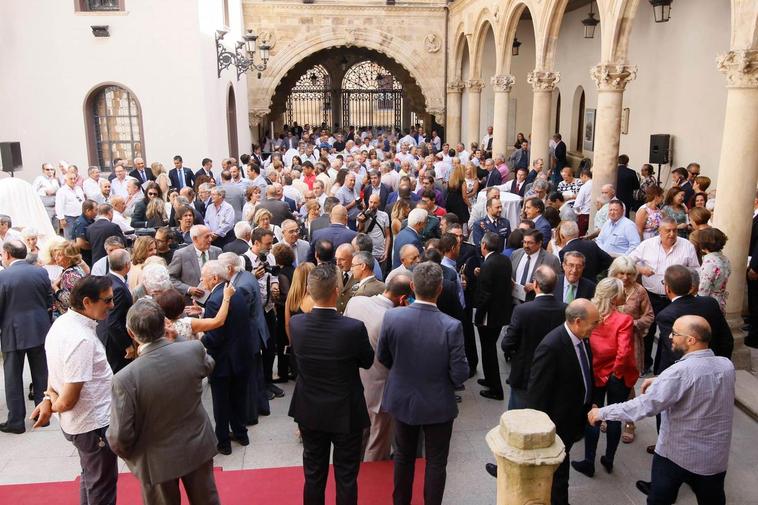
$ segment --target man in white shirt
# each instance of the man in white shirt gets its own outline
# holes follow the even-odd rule
[[[410,129],[406,128],[404,131],[405,135],[402,137],[398,143],[398,146],[406,145],[407,146],[417,146],[418,144],[416,140],[410,133]],[[399,151],[399,146],[398,149]]]
[[[113,217],[110,221],[119,226],[124,234],[133,234],[134,230],[130,223],[130,219],[124,216],[123,212],[126,210],[126,206],[125,199],[120,196],[115,196],[111,198],[111,205],[113,208]]]
[[[71,308],[54,322],[46,338],[45,347],[48,369],[48,387],[43,400],[34,410],[31,418],[36,418],[35,428],[46,425],[53,413],[58,413],[63,436],[77,448],[82,468],[81,493],[86,498],[82,503],[99,504],[115,504],[118,473],[118,459],[111,450],[106,435],[110,420],[112,370],[107,360],[105,348],[96,335],[96,327],[99,321],[105,320],[109,312],[114,306],[111,279],[106,276],[87,276],[80,280],[71,292],[70,299]]]
[[[492,157],[493,126],[488,126],[487,130],[487,134],[482,137],[481,141],[480,146],[484,151],[488,159]]]
[[[127,183],[127,174],[125,168],[120,164],[114,167],[115,178],[111,182],[111,196],[121,196],[125,198],[128,196]]]
[[[86,199],[83,191],[81,187],[75,185],[77,175],[73,172],[67,172],[64,178],[64,184],[56,193],[55,213],[63,230],[64,236],[67,240],[73,240],[74,221],[82,214],[82,204]]]
[[[86,198],[96,201],[99,203],[106,203],[101,199],[103,199],[100,186],[100,171],[99,167],[91,166],[88,171],[88,176],[84,181],[82,187]]]
[[[581,185],[575,199],[573,209],[577,219],[577,223],[579,227],[579,236],[583,236],[587,234],[592,201],[591,195],[592,193],[592,171],[588,168],[583,168],[580,174]]]

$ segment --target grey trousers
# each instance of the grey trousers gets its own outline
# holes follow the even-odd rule
[[[111,450],[105,435],[108,426],[84,433],[71,435],[64,432],[65,438],[73,443],[79,454],[81,467],[80,500],[81,505],[115,505],[116,501],[118,472],[117,457]]]
[[[142,496],[144,505],[181,505],[181,495],[178,481],[182,482],[191,505],[220,505],[220,501],[215,483],[213,472],[213,459],[212,458],[190,473],[175,479],[152,485],[142,484]]]

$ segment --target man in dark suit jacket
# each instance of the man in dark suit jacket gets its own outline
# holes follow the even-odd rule
[[[132,347],[132,341],[127,332],[126,325],[126,316],[133,303],[133,299],[126,280],[131,264],[131,258],[129,252],[124,249],[117,249],[108,255],[110,270],[108,276],[112,281],[114,307],[110,310],[106,319],[98,322],[96,332],[98,337],[105,347],[107,359],[114,374],[129,364],[136,356]]]
[[[748,305],[748,317],[749,329],[745,339],[745,345],[758,349],[758,240],[753,247],[747,275]]]
[[[147,182],[156,180],[156,176],[152,172],[151,168],[146,167],[143,158],[136,158],[134,161],[134,169],[128,175],[138,180],[141,185]]]
[[[430,261],[415,266],[413,280],[416,302],[409,306],[392,309],[385,314],[377,347],[377,359],[389,370],[381,410],[390,413],[395,421],[394,488],[395,503],[411,503],[414,468],[419,435],[423,428],[427,462],[424,487],[424,503],[431,505],[439,505],[443,498],[447,458],[454,419],[459,414],[454,390],[467,379],[469,370],[465,355],[462,326],[460,322],[442,313],[435,304],[442,291],[443,275],[440,266]]]
[[[500,400],[504,398],[499,368],[496,344],[503,326],[509,324],[512,310],[511,277],[511,260],[499,252],[500,238],[492,232],[486,232],[482,239],[480,249],[484,260],[477,278],[477,290],[474,303],[476,308],[475,323],[479,331],[484,378],[477,381],[480,385],[489,388],[481,391],[480,395],[486,398]]]
[[[578,238],[579,231],[578,226],[575,222],[568,221],[561,224],[560,231],[567,243],[559,253],[560,260],[563,262],[565,253],[571,251],[576,251],[582,253],[585,258],[584,270],[582,276],[593,282],[597,282],[597,275],[608,269],[613,260],[611,256],[597,245],[594,241]]]
[[[330,217],[331,224],[327,227],[318,230],[312,234],[311,245],[309,256],[309,261],[315,262],[315,244],[320,240],[326,239],[330,241],[335,249],[341,245],[351,243],[357,233],[347,227],[348,216],[345,207],[341,205],[336,205],[332,210]]]
[[[105,248],[105,240],[113,236],[119,237],[123,243],[127,243],[125,237],[120,227],[112,222],[113,214],[113,209],[111,205],[106,203],[98,205],[97,216],[92,224],[87,229],[85,233],[86,238],[91,247],[92,259],[93,265],[99,260],[107,255]]]
[[[194,184],[194,174],[190,168],[183,167],[183,161],[181,156],[178,155],[173,158],[175,168],[169,171],[169,178],[171,187],[180,190],[187,186],[192,187]]]
[[[535,351],[530,374],[530,379],[527,394],[527,407],[545,412],[556,426],[556,433],[564,443],[566,457],[554,474],[552,487],[551,500],[552,505],[568,505],[568,489],[570,450],[574,442],[578,440],[584,432],[586,417],[591,405],[593,381],[592,354],[587,340],[600,319],[598,310],[589,300],[577,299],[566,308],[566,322],[546,335]]]
[[[627,218],[634,204],[634,191],[640,188],[639,178],[636,172],[632,169],[628,168],[629,158],[627,155],[623,154],[618,157],[619,166],[618,166],[616,186],[617,198],[624,203]]]
[[[203,175],[207,176],[214,180],[216,179],[213,173],[212,166],[213,165],[212,160],[208,158],[204,158],[201,163],[201,168],[195,172],[195,179],[200,176]]]
[[[333,461],[336,485],[337,504],[357,504],[357,478],[360,464],[363,430],[370,425],[359,368],[368,369],[373,365],[374,354],[364,324],[360,321],[342,316],[336,312],[338,273],[333,264],[320,264],[309,274],[308,284],[315,306],[312,312],[293,316],[290,321],[290,339],[297,365],[298,373],[289,413],[298,424],[303,442],[303,463],[305,478],[303,495],[305,504],[323,504],[329,468],[329,455],[334,445]]]
[[[554,150],[554,154],[556,159],[556,167],[555,169],[559,175],[561,171],[567,164],[567,150],[566,145],[562,138],[561,134],[557,133],[552,137],[556,142]]]
[[[140,480],[144,502],[180,505],[179,480],[183,482],[190,503],[216,505],[220,503],[213,475],[213,458],[216,453],[216,442],[208,414],[201,403],[202,381],[213,370],[214,362],[200,342],[194,341],[172,343],[164,337],[164,312],[154,300],[140,299],[127,314],[127,325],[130,333],[140,345],[140,359],[113,377],[110,425],[106,434],[112,451],[123,458],[134,475]],[[170,405],[177,415],[166,415],[166,405]]]
[[[536,348],[546,335],[565,321],[565,304],[555,298],[552,293],[556,283],[557,277],[554,271],[548,266],[542,266],[536,269],[533,278],[536,297],[533,301],[517,305],[513,310],[510,323],[507,329],[506,334],[501,343],[501,347],[507,359],[510,358],[511,371],[507,381],[511,388],[508,406],[508,410],[526,408],[527,400],[527,391],[534,352]]]
[[[266,209],[272,214],[271,219],[271,224],[280,226],[282,222],[288,219],[294,219],[290,206],[283,201],[277,198],[276,193],[276,189],[273,185],[267,186],[266,194],[266,198],[261,201],[258,205],[258,209]]]
[[[717,301],[713,297],[692,295],[693,287],[696,291],[697,286],[693,286],[692,277],[690,270],[681,265],[674,265],[667,268],[664,277],[664,285],[667,297],[672,302],[655,316],[659,331],[659,341],[655,362],[654,373],[658,375],[681,358],[681,354],[672,349],[671,331],[677,318],[687,315],[696,315],[701,316],[709,322],[712,330],[712,338],[710,342],[710,347],[716,356],[731,358],[734,345],[733,335]]]
[[[44,392],[47,388],[47,378],[48,372],[44,344],[46,335],[51,325],[50,315],[48,309],[51,305],[52,297],[50,281],[45,270],[26,262],[27,249],[23,242],[16,240],[9,240],[2,245],[2,262],[5,268],[0,274],[0,349],[3,355],[3,365],[6,403],[8,410],[7,422],[0,423],[0,432],[21,434],[25,431],[25,418],[26,412],[23,379],[24,357],[28,359],[32,377],[35,405],[42,402]]]
[[[253,333],[249,318],[249,308],[242,293],[235,293],[231,298],[226,321],[222,327],[205,333],[201,340],[216,363],[213,372],[209,378],[211,389],[218,451],[222,454],[231,454],[230,440],[236,441],[242,446],[250,444],[245,424],[248,398],[248,386],[254,354],[253,350],[257,337]],[[205,289],[210,292],[205,304],[205,318],[213,318],[217,313],[225,296],[224,287],[227,275],[226,269],[219,261],[208,261],[202,269],[201,278]]]
[[[482,238],[485,233],[490,232],[495,233],[499,238],[500,244],[498,248],[498,253],[502,252],[508,237],[511,231],[509,223],[507,219],[501,217],[502,209],[502,202],[497,198],[489,198],[486,203],[486,213],[485,217],[475,222],[472,227],[473,237],[473,242],[476,247],[479,247]]]
[[[557,300],[567,304],[578,298],[592,299],[595,293],[596,283],[586,278],[582,274],[585,261],[582,253],[575,251],[570,251],[564,255],[562,266],[564,274],[559,275],[553,293]]]
[[[423,253],[423,245],[421,241],[421,233],[427,225],[428,212],[424,209],[416,208],[409,213],[407,222],[407,226],[400,231],[395,238],[393,245],[392,264],[393,269],[400,266],[400,251],[405,245],[410,244],[416,246],[420,253]]]
[[[381,183],[380,174],[372,171],[369,176],[370,184],[364,188],[363,196],[366,209],[369,205],[369,199],[372,194],[377,193],[379,194],[380,198],[379,210],[385,211],[388,197],[391,192],[390,188],[384,184]]]

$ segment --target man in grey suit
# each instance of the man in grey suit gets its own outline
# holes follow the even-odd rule
[[[139,346],[137,359],[113,377],[110,422],[107,438],[113,452],[124,459],[132,472],[141,482],[143,503],[147,505],[181,505],[180,479],[192,505],[220,504],[213,475],[213,458],[216,453],[216,439],[207,413],[201,402],[202,380],[210,374],[214,367],[214,362],[200,341],[171,342],[165,338],[164,313],[155,300],[141,299],[134,304],[127,314],[126,326],[130,335]]]
[[[558,276],[561,272],[560,260],[555,256],[542,249],[543,233],[539,230],[531,229],[524,232],[523,247],[514,251],[511,256],[513,281],[523,286],[526,293],[526,300],[517,300],[514,296],[514,303],[533,300],[535,296],[533,276],[537,268],[542,265],[546,265],[552,268]]]
[[[45,338],[51,325],[50,315],[47,308],[51,306],[52,297],[50,281],[45,270],[26,262],[27,249],[23,242],[16,240],[9,240],[2,245],[2,262],[6,269],[0,272],[0,349],[3,355],[3,363],[6,403],[8,410],[8,421],[0,424],[0,432],[20,434],[25,431],[24,419],[26,414],[23,381],[24,358],[27,357],[31,370],[35,404],[41,403],[46,386],[48,372],[44,346]]]
[[[413,286],[417,300],[411,306],[393,309],[385,313],[377,348],[378,361],[389,369],[381,410],[391,414],[395,421],[394,490],[394,503],[411,503],[414,469],[420,431],[423,429],[427,461],[425,470],[424,505],[439,505],[442,501],[446,477],[446,467],[453,422],[458,413],[455,391],[468,377],[469,369],[465,354],[462,323],[440,312],[435,303],[443,290],[443,275],[441,265],[425,261],[414,268]]]
[[[221,252],[220,248],[211,245],[212,239],[212,233],[206,225],[194,225],[190,230],[192,245],[178,250],[174,253],[172,260],[168,267],[169,274],[173,285],[177,290],[189,297],[200,297],[205,293],[199,286],[202,266],[209,260],[216,260]]]
[[[231,205],[234,210],[236,223],[242,220],[242,211],[246,202],[245,193],[245,186],[241,184],[233,182],[231,174],[228,169],[221,172],[221,183],[220,187],[225,191],[225,201]]]
[[[299,238],[299,226],[297,222],[288,218],[281,225],[283,240],[283,242],[291,247],[295,255],[295,259],[294,266],[295,266],[308,261],[308,257],[310,250],[310,244],[306,241]]]

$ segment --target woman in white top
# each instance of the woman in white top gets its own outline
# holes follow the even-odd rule
[[[255,212],[253,223],[253,229],[258,228],[263,228],[269,230],[274,234],[275,242],[279,242],[282,241],[282,229],[277,225],[271,224],[272,213],[263,207]]]
[[[230,283],[225,283],[222,303],[215,317],[211,318],[188,317],[192,315],[201,315],[202,308],[196,305],[186,306],[184,296],[177,290],[173,288],[164,291],[155,297],[155,301],[163,309],[166,320],[166,337],[170,340],[196,340],[202,337],[203,332],[209,331],[223,326],[227,317],[231,298],[236,290]]]
[[[60,187],[60,183],[55,175],[55,168],[49,163],[42,164],[42,175],[37,176],[33,181],[32,186],[36,194],[39,195],[47,213],[51,219],[55,216],[55,197],[56,193]]]

